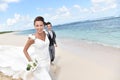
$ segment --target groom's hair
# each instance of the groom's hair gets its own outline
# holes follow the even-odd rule
[[[52,24],[49,22],[47,22],[46,25],[51,25],[52,28]]]

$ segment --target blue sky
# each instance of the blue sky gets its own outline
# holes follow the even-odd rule
[[[46,22],[49,21],[54,25],[63,24],[78,21],[89,20],[94,19],[98,19],[103,17],[116,16],[120,16],[120,8],[119,10],[120,5],[120,1],[118,0],[58,0],[38,0],[0,0],[0,31],[9,30],[20,30],[29,29],[33,28],[33,21],[36,16],[40,16],[39,15],[44,17]]]

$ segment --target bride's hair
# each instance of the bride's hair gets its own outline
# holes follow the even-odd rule
[[[46,24],[43,17],[41,16],[37,16],[34,20],[34,24],[35,26],[35,22],[37,21],[41,21],[45,24],[44,25]]]

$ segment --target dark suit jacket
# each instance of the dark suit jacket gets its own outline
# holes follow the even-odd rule
[[[48,31],[48,37],[50,42],[49,46],[54,46],[52,45],[56,44],[56,35],[54,31],[52,29],[53,37],[52,39],[50,35]]]

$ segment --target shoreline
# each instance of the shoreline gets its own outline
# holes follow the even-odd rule
[[[1,32],[0,33],[0,34],[11,33],[15,31],[3,31]]]
[[[53,68],[56,78],[57,76],[57,80],[92,80],[120,80],[119,73],[120,75],[120,53],[120,49],[106,46],[104,46],[97,44],[90,44],[83,41],[81,42],[75,42],[74,40],[66,39],[59,39],[57,40],[58,46],[56,49],[56,54],[55,63],[56,65],[51,67]],[[27,36],[18,35],[14,35],[14,33],[8,33],[6,34],[0,34],[0,44],[3,45],[9,45],[20,46],[24,46],[25,43],[27,39]],[[8,41],[5,41],[6,40]]]
[[[112,45],[99,42],[94,41],[96,42],[87,40],[77,39],[65,38],[58,38],[59,42],[61,40],[67,41],[68,40],[72,42],[73,41],[74,43],[74,41],[79,42],[83,43],[81,42],[86,43],[92,45],[92,44],[95,45],[103,46],[107,47],[116,48],[120,49],[120,45]]]

